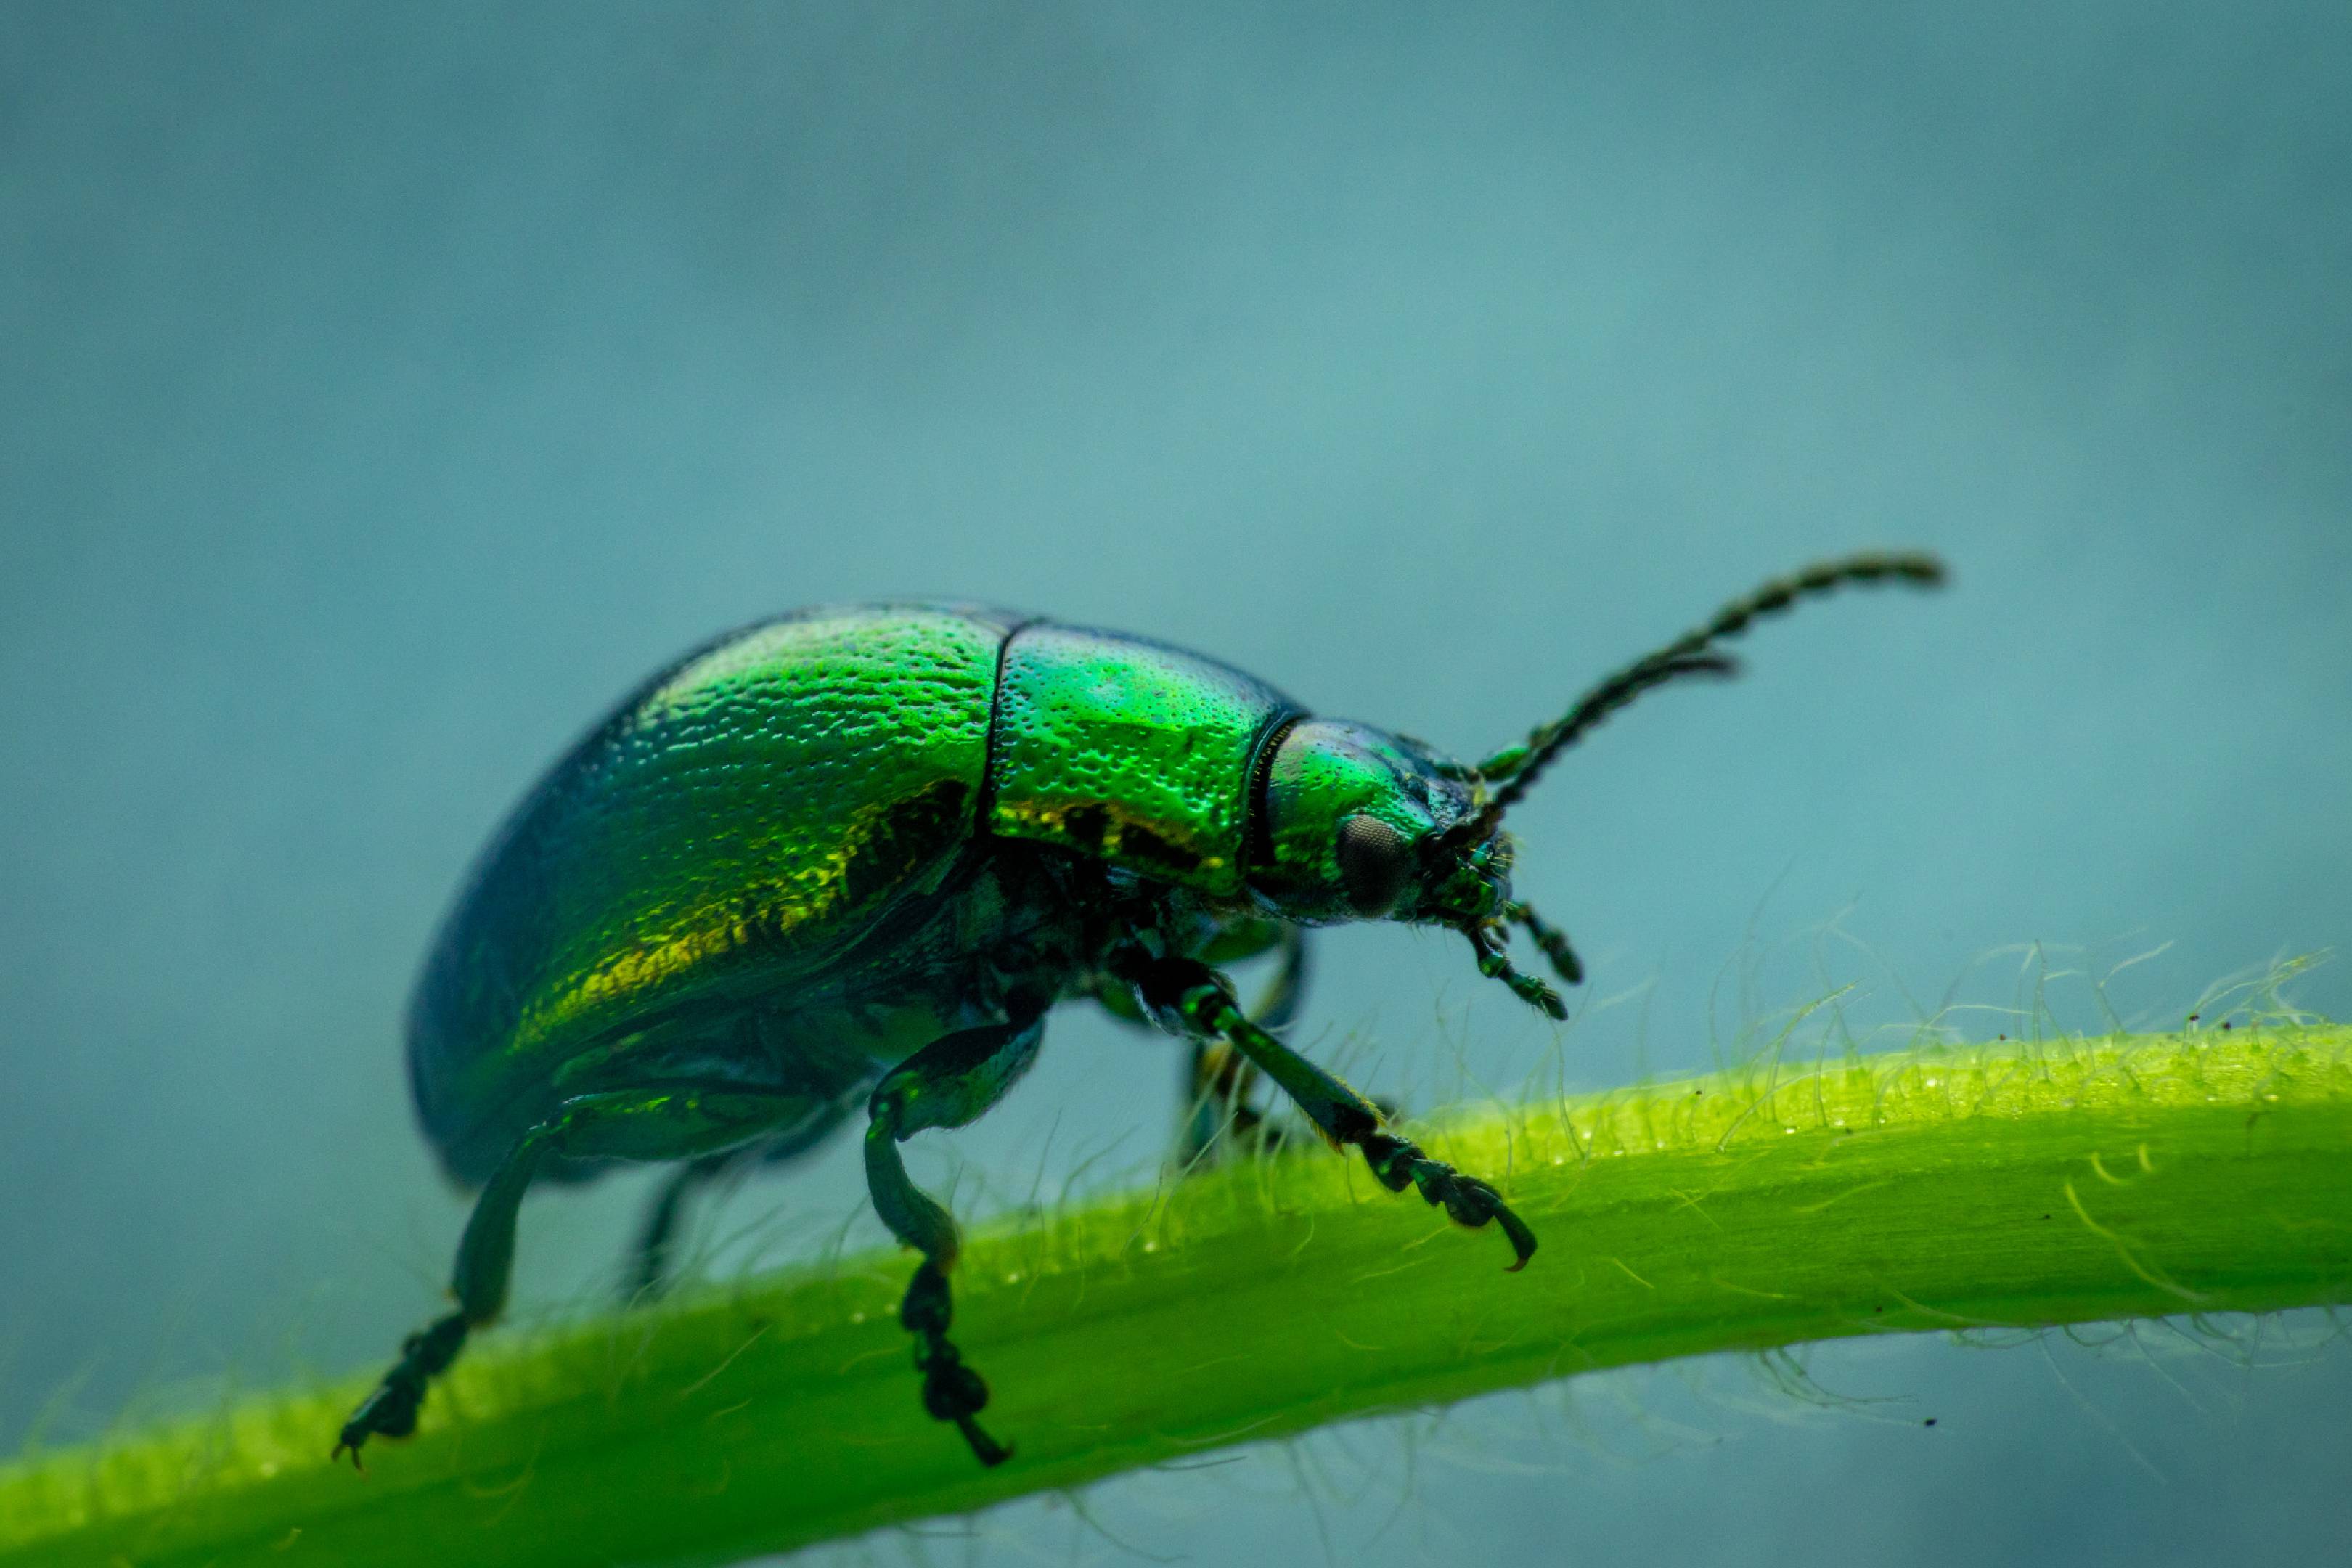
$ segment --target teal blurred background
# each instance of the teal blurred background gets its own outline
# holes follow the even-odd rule
[[[2352,750],[2352,10],[2340,4],[1435,7],[123,5],[17,0],[0,16],[0,1447],[299,1374],[371,1370],[433,1306],[463,1215],[409,1123],[397,1023],[415,963],[467,858],[543,763],[639,675],[718,628],[805,602],[920,593],[991,599],[1195,645],[1308,701],[1477,752],[1557,712],[1582,684],[1776,571],[1875,542],[1939,548],[1958,573],[1944,596],[1853,595],[1757,634],[1745,682],[1655,698],[1566,761],[1520,814],[1523,889],[1578,937],[1594,975],[1564,1034],[1475,979],[1459,942],[1388,928],[1333,935],[1298,1038],[1406,1104],[1704,1067],[1838,984],[1854,1039],[1955,1005],[1969,1033],[2176,1021],[2224,976],[2346,940]],[[2341,1562],[2352,1461],[2352,1355],[2326,1318],[1979,1342],[1906,1339],[1623,1374],[1347,1429],[858,1548],[884,1561],[1515,1561]],[[1149,1173],[1174,1119],[1176,1051],[1071,1007],[1035,1076],[982,1126],[922,1153],[968,1214],[1056,1194],[1073,1172]],[[753,1181],[697,1226],[711,1271],[879,1238],[840,1150],[788,1180]],[[577,1310],[607,1290],[644,1180],[535,1199],[523,1229],[525,1311]],[[2352,1018],[2352,969],[2335,964],[2295,992],[2315,1011]]]

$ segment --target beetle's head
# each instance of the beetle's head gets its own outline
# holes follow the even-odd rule
[[[1469,770],[1418,742],[1353,722],[1309,719],[1294,724],[1280,737],[1266,763],[1259,823],[1262,833],[1253,886],[1286,918],[1307,923],[1381,919],[1418,921],[1488,918],[1508,900],[1507,848],[1498,829],[1474,845],[1436,849],[1446,830],[1475,816],[1484,797]]]
[[[1307,924],[1381,919],[1455,928],[1470,937],[1486,972],[1509,980],[1524,997],[1559,1016],[1565,1008],[1549,988],[1511,970],[1500,956],[1498,929],[1522,908],[1510,898],[1511,840],[1493,815],[1479,774],[1420,742],[1354,722],[1303,719],[1280,736],[1265,765],[1254,889],[1285,918]]]
[[[1281,917],[1306,924],[1381,918],[1450,927],[1468,937],[1482,972],[1558,1019],[1567,1008],[1553,988],[1516,970],[1503,952],[1510,925],[1526,927],[1562,980],[1576,984],[1582,969],[1564,935],[1512,896],[1509,876],[1514,843],[1500,823],[1553,760],[1602,720],[1649,689],[1689,678],[1729,676],[1737,664],[1714,645],[1800,599],[1855,583],[1940,584],[1944,568],[1932,555],[1895,553],[1859,555],[1811,567],[1725,606],[1707,624],[1625,667],[1588,691],[1565,715],[1469,767],[1419,742],[1351,722],[1304,719],[1288,726],[1265,760],[1256,810],[1251,887]]]

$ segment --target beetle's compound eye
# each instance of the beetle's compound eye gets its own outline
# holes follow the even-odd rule
[[[1360,814],[1347,816],[1340,827],[1335,852],[1349,908],[1361,918],[1377,919],[1389,913],[1405,892],[1413,870],[1412,858],[1404,836],[1384,820]]]

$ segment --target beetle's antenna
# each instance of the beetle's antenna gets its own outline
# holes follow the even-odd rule
[[[1588,692],[1567,716],[1533,732],[1524,745],[1509,749],[1487,762],[1499,764],[1500,772],[1489,772],[1484,763],[1479,770],[1481,778],[1511,780],[1495,800],[1496,815],[1526,794],[1541,770],[1591,730],[1648,690],[1689,677],[1735,678],[1741,668],[1734,657],[1710,651],[1671,657],[1654,655],[1619,671]]]
[[[1921,552],[1871,552],[1818,563],[1788,577],[1768,582],[1750,595],[1726,605],[1705,625],[1621,669],[1589,690],[1561,719],[1535,730],[1524,744],[1505,749],[1478,765],[1482,778],[1507,781],[1482,809],[1452,826],[1443,837],[1453,846],[1486,837],[1507,810],[1527,795],[1549,763],[1590,730],[1647,690],[1689,676],[1729,676],[1737,673],[1737,662],[1712,648],[1717,641],[1741,634],[1757,619],[1783,611],[1800,599],[1822,595],[1847,584],[1893,581],[1934,587],[1945,582],[1946,571],[1938,557]]]

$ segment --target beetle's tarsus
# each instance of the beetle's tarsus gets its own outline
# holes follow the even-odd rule
[[[974,1419],[989,1404],[990,1392],[984,1378],[963,1361],[961,1353],[945,1333],[952,1320],[951,1293],[943,1270],[929,1259],[919,1267],[900,1308],[901,1325],[919,1338],[915,1362],[923,1377],[921,1396],[925,1410],[933,1419],[955,1425],[982,1465],[992,1468],[1011,1458],[1012,1447],[995,1442]]]
[[[1582,964],[1564,931],[1539,917],[1530,906],[1522,901],[1513,901],[1503,906],[1503,916],[1507,921],[1523,926],[1545,955],[1554,971],[1564,983],[1572,985],[1581,984],[1584,975]]]
[[[1223,1037],[1282,1088],[1330,1142],[1359,1147],[1374,1178],[1393,1193],[1415,1186],[1429,1205],[1443,1207],[1452,1220],[1472,1229],[1496,1223],[1513,1247],[1515,1260],[1507,1271],[1522,1269],[1538,1247],[1533,1231],[1506,1205],[1494,1186],[1429,1157],[1415,1143],[1385,1130],[1383,1113],[1374,1102],[1282,1043],[1243,1015],[1229,988],[1205,965],[1192,960],[1153,959],[1139,963],[1133,973],[1146,1006],[1176,1011],[1190,1029]],[[1471,927],[1467,932],[1485,956],[1491,938],[1485,927]]]
[[[1444,1208],[1452,1220],[1468,1228],[1481,1228],[1491,1220],[1499,1226],[1513,1247],[1516,1261],[1505,1270],[1515,1273],[1525,1268],[1538,1247],[1533,1232],[1505,1205],[1496,1189],[1482,1180],[1463,1175],[1450,1164],[1431,1159],[1413,1142],[1384,1131],[1360,1140],[1359,1145],[1376,1179],[1392,1192],[1402,1192],[1409,1185],[1416,1187],[1427,1205]]]
[[[1502,949],[1502,930],[1495,921],[1473,921],[1459,927],[1473,946],[1480,973],[1488,978],[1500,980],[1518,997],[1556,1021],[1564,1021],[1568,1016],[1567,1003],[1555,989],[1538,979],[1517,971]]]
[[[339,1435],[339,1440],[330,1453],[331,1465],[337,1462],[348,1452],[355,1472],[364,1473],[362,1447],[368,1435],[367,1431],[360,1429],[357,1416],[346,1424]]]
[[[462,1311],[446,1315],[421,1332],[409,1334],[403,1342],[401,1357],[342,1426],[330,1460],[350,1454],[356,1470],[362,1470],[362,1447],[372,1436],[400,1440],[414,1434],[429,1381],[454,1363],[470,1328]]]
[[[957,1426],[982,1466],[1001,1465],[1012,1452],[988,1436],[973,1419],[989,1403],[989,1386],[946,1336],[952,1321],[952,1297],[948,1277],[960,1247],[953,1217],[910,1183],[897,1143],[921,1128],[962,1126],[983,1112],[1025,1068],[1042,1033],[1042,1007],[1001,1023],[943,1036],[901,1064],[877,1085],[870,1099],[866,1150],[869,1194],[879,1216],[897,1237],[923,1255],[900,1304],[900,1325],[918,1340],[914,1363],[923,1375],[922,1404],[932,1418]]]
[[[1538,1243],[1533,1231],[1508,1206],[1497,1203],[1493,1218],[1505,1232],[1514,1249],[1516,1260],[1506,1268],[1506,1272],[1516,1273],[1524,1269],[1537,1250]]]

